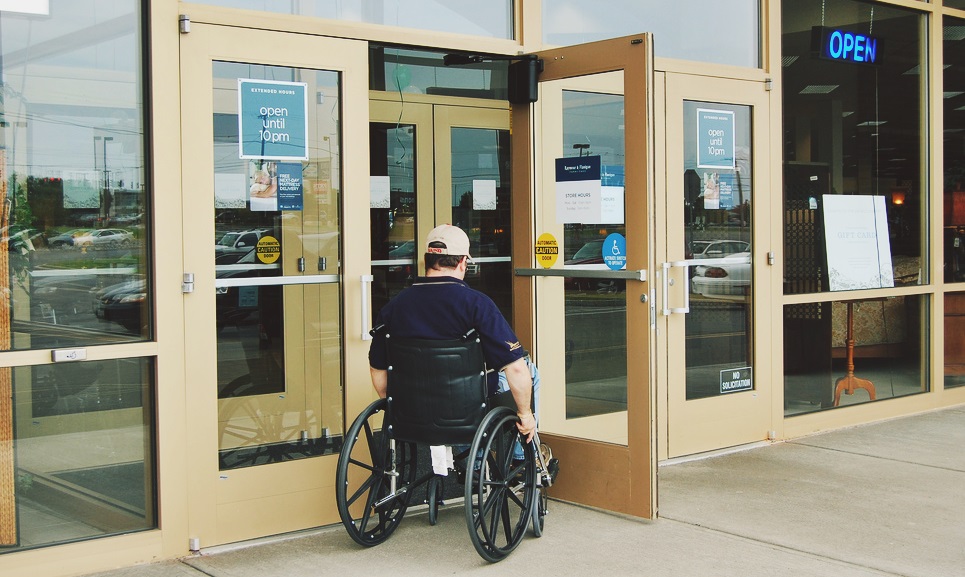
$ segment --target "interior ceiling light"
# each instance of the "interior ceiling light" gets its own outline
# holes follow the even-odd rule
[[[786,68],[795,62],[799,57],[800,56],[785,56],[783,57],[782,58],[782,67]]]
[[[943,36],[944,40],[957,41],[965,39],[965,26],[945,26],[943,29]]]
[[[943,92],[943,97],[946,99],[952,98],[965,94],[965,92],[959,91],[951,91],[947,92]]]
[[[842,113],[842,117],[847,117],[853,114],[855,112],[853,111],[845,111],[843,112]]]
[[[840,85],[810,85],[802,89],[799,94],[826,94],[831,92],[836,89]]]
[[[887,122],[888,121],[864,121],[866,122],[859,123],[856,125],[860,127],[865,126],[878,126],[883,124]]]

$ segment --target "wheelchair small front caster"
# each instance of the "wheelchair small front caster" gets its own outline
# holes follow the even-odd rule
[[[433,526],[437,523],[439,507],[444,504],[442,500],[443,488],[443,481],[441,477],[437,475],[430,478],[427,484],[427,499],[429,523]]]

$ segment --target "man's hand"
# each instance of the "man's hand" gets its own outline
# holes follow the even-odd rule
[[[535,417],[532,412],[528,410],[524,412],[517,412],[517,416],[519,417],[520,421],[517,425],[520,434],[524,435],[527,443],[529,443],[532,439],[536,430],[536,422]]]

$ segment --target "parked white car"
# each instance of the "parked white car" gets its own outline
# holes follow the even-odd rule
[[[134,235],[129,231],[122,229],[100,229],[92,230],[86,233],[73,238],[73,246],[77,247],[110,248],[133,245],[135,241]]]
[[[730,255],[749,251],[749,243],[744,241],[732,240],[695,240],[690,242],[689,250],[686,258],[691,259],[722,258]]]
[[[698,265],[693,267],[694,276],[691,281],[692,293],[710,297],[745,297],[751,284],[751,254],[749,251],[733,254],[722,258],[717,264],[709,265]]]

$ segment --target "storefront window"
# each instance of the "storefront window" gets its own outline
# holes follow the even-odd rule
[[[822,294],[814,301],[784,306],[785,414],[792,415],[927,391],[925,376],[927,297],[895,296],[846,301],[849,291],[927,284],[927,191],[924,186],[923,97],[926,82],[922,14],[885,5],[851,0],[810,1],[785,1],[782,6],[782,58],[784,73],[784,294]]]
[[[11,485],[0,479],[0,508],[15,505],[16,516],[0,515],[0,553],[155,528],[156,520],[153,421],[154,362],[150,359],[120,359],[16,368],[12,371],[13,394],[15,401],[13,428],[15,434],[14,449],[16,466]]]
[[[944,118],[943,140],[944,158],[944,263],[945,283],[965,282],[965,55],[965,20],[946,17],[943,28],[944,90],[943,108]]]
[[[83,360],[84,346],[148,340],[153,334],[148,254],[150,197],[146,181],[141,1],[110,2],[53,0],[49,2],[6,2],[0,14],[0,173],[0,350],[61,349],[54,361]],[[121,359],[47,364],[0,369],[0,551],[5,552],[156,527],[153,425],[153,359]]]
[[[945,18],[943,30],[944,89],[944,127],[943,136],[944,158],[944,259],[945,281],[949,283],[965,282],[965,19]],[[944,320],[945,340],[944,354],[945,362],[945,388],[965,386],[965,292],[950,292],[945,294],[945,316]],[[959,2],[960,6],[965,9],[965,2]]]
[[[510,39],[514,37],[513,0],[499,0],[481,3],[473,0],[391,0],[387,1],[365,0],[352,0],[336,2],[325,0],[301,0],[297,2],[279,2],[275,0],[198,0],[199,3],[243,9],[332,19],[478,36]]]
[[[927,391],[922,350],[927,315],[926,298],[918,296],[907,296],[840,302],[824,302],[788,305],[784,306],[785,412],[788,416],[903,396]]]
[[[648,31],[654,33],[654,52],[657,57],[662,57],[756,68],[760,66],[761,58],[760,4],[758,0],[677,0],[670,9],[667,3],[660,0],[606,0],[598,2],[583,2],[575,0],[542,0],[542,18],[543,42],[549,45],[566,46],[612,38]]]
[[[3,94],[0,104],[0,170],[4,187],[1,193],[10,210],[3,213],[0,264],[4,292],[10,295],[10,322],[5,350],[41,349],[135,341],[150,338],[152,331],[148,263],[148,192],[145,178],[143,96],[139,1],[104,3],[88,0],[79,2],[53,1],[43,15],[4,10],[0,12]]]
[[[965,10],[965,0],[944,0],[943,5],[953,8]]]
[[[928,282],[923,241],[926,236],[927,191],[923,187],[922,98],[925,73],[921,15],[897,8],[848,0],[833,0],[826,2],[783,2],[782,58],[784,65],[784,141],[785,295],[921,284]]]

